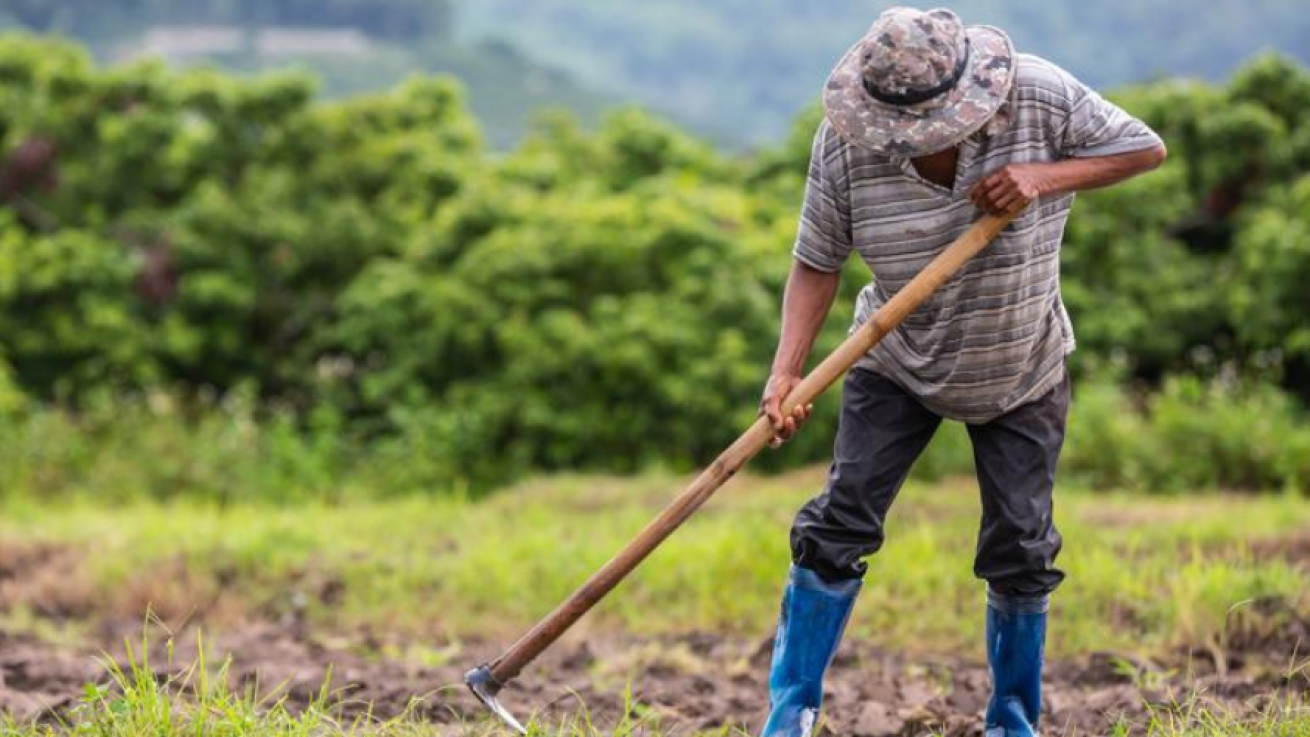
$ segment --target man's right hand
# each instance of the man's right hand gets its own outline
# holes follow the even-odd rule
[[[810,404],[795,407],[790,414],[784,415],[781,406],[783,401],[803,378],[799,375],[787,373],[775,373],[770,376],[765,388],[759,411],[769,419],[775,433],[769,444],[771,448],[777,448],[790,439],[811,414],[814,405]]]

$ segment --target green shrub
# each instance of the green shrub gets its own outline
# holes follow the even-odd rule
[[[1062,460],[1061,474],[1104,488],[1136,488],[1153,491],[1180,492],[1209,488],[1310,492],[1310,427],[1303,411],[1289,395],[1270,386],[1227,379],[1202,380],[1188,375],[1167,379],[1163,390],[1135,402],[1112,382],[1093,379],[1078,387],[1071,412],[1067,444]]]
[[[489,155],[455,84],[415,78],[387,94],[315,103],[313,81],[286,74],[246,80],[204,70],[172,71],[154,63],[100,70],[75,46],[7,36],[0,47],[0,415],[38,400],[48,407],[7,426],[13,473],[53,479],[50,488],[87,486],[112,497],[189,488],[206,498],[342,494],[342,477],[365,473],[389,490],[489,488],[532,469],[689,470],[707,462],[752,421],[778,331],[778,314],[817,107],[805,112],[789,140],[752,158],[731,157],[639,110],[619,110],[592,133],[565,119],[548,119],[511,155]],[[1301,172],[1310,129],[1296,112],[1310,90],[1303,70],[1272,56],[1256,61],[1227,87],[1163,82],[1127,91],[1123,100],[1161,130],[1174,153],[1163,171],[1084,198],[1070,224],[1063,262],[1065,296],[1082,346],[1072,365],[1078,377],[1093,376],[1092,360],[1124,356],[1123,379],[1165,392],[1136,415],[1120,391],[1098,384],[1078,391],[1089,416],[1072,435],[1071,468],[1099,484],[1285,486],[1305,483],[1295,403],[1274,388],[1198,389],[1163,377],[1241,365],[1242,375],[1305,394],[1310,369],[1304,288],[1310,183]],[[820,401],[812,427],[781,453],[765,453],[757,464],[769,470],[828,457],[839,391]],[[949,427],[918,466],[926,477],[966,472],[971,466],[963,432]],[[852,258],[836,308],[816,345],[816,358],[844,338],[854,296],[869,274]],[[1188,468],[1171,467],[1189,434],[1211,455]],[[160,458],[138,473],[118,459]],[[1207,415],[1227,425],[1202,428]]]
[[[1156,454],[1155,441],[1149,435],[1149,420],[1116,380],[1100,375],[1094,375],[1075,383],[1068,421],[1066,440],[1061,459],[1060,474],[1064,480],[1077,479],[1098,488],[1149,488],[1154,477],[1143,464]]]
[[[466,401],[450,407],[398,402],[388,414],[396,430],[369,440],[350,430],[331,404],[314,408],[306,424],[289,411],[263,409],[249,390],[236,391],[219,400],[195,400],[158,392],[136,397],[96,396],[75,414],[53,407],[30,408],[18,397],[0,416],[0,496],[47,499],[73,495],[108,501],[194,499],[223,504],[245,501],[281,503],[475,491],[508,480],[536,462],[532,443],[495,437],[522,419],[518,402],[511,394],[470,389]],[[1123,391],[1112,376],[1098,375],[1076,383],[1060,470],[1061,482],[1097,488],[1173,493],[1213,489],[1310,493],[1310,425],[1294,400],[1271,386],[1182,376],[1168,379],[1162,392],[1137,398]],[[912,473],[920,481],[973,474],[972,450],[964,426],[945,422]],[[614,462],[631,471],[668,464],[668,457],[640,452]],[[814,436],[816,445],[830,443],[831,419],[821,417],[799,437]],[[763,462],[796,461],[790,448],[760,457]],[[488,443],[508,449],[504,454],[487,452]],[[500,407],[481,404],[502,397]]]
[[[1211,487],[1247,489],[1310,489],[1310,428],[1303,413],[1287,395],[1270,386],[1218,380],[1206,383],[1190,377],[1177,377],[1166,382],[1164,390],[1149,400],[1149,436],[1157,442],[1159,451],[1149,462],[1152,475],[1150,486],[1155,489],[1182,490]]]
[[[17,385],[14,379],[12,369],[0,353],[0,418],[11,418],[28,408],[29,400]]]
[[[1310,175],[1304,175],[1284,191],[1272,194],[1268,205],[1251,213],[1238,237],[1236,247],[1236,265],[1229,297],[1235,331],[1239,339],[1253,350],[1279,351],[1310,365],[1310,293],[1305,279],[1310,272]]]

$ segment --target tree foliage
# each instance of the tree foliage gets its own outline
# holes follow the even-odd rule
[[[241,396],[281,418],[340,430],[389,458],[422,457],[434,477],[490,484],[527,468],[633,469],[656,462],[687,468],[709,459],[752,418],[776,337],[778,310],[816,111],[803,115],[791,140],[749,159],[724,156],[670,124],[636,111],[618,111],[592,133],[565,117],[547,117],[512,155],[489,155],[455,85],[418,78],[386,94],[315,104],[312,83],[293,75],[241,80],[205,71],[172,72],[148,64],[102,71],[73,47],[10,38],[0,47],[0,412],[15,411],[24,398],[80,406],[108,393],[164,391],[198,399]],[[1074,369],[1084,374],[1116,355],[1132,380],[1155,382],[1170,374],[1239,371],[1310,395],[1310,307],[1302,281],[1310,269],[1310,181],[1304,165],[1310,133],[1298,113],[1310,95],[1310,75],[1281,58],[1256,59],[1227,88],[1164,82],[1123,92],[1122,101],[1162,131],[1173,153],[1162,172],[1089,196],[1077,206],[1064,252],[1065,294],[1081,342]],[[818,350],[827,350],[844,335],[852,295],[868,276],[853,262]],[[826,453],[835,397],[827,398],[815,431],[802,434],[786,460],[816,459]]]

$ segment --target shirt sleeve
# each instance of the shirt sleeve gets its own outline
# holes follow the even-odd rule
[[[1061,155],[1067,157],[1091,157],[1115,155],[1149,149],[1163,144],[1160,137],[1142,121],[1129,114],[1068,73],[1061,70],[1069,106],[1061,134],[1058,138]]]
[[[808,171],[803,205],[793,255],[798,260],[815,269],[826,272],[839,272],[852,249],[847,164],[845,145],[825,120],[819,127],[814,140]]]

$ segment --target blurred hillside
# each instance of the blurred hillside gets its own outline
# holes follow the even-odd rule
[[[216,66],[227,71],[250,73],[288,67],[306,70],[319,81],[318,93],[332,98],[390,88],[416,73],[453,75],[470,90],[469,103],[493,147],[506,148],[519,138],[536,111],[546,106],[567,108],[583,120],[592,122],[607,99],[583,87],[566,74],[525,56],[510,42],[492,39],[454,41],[455,11],[448,0],[106,0],[90,3],[79,0],[0,0],[0,30],[26,30],[72,37],[90,49],[100,63],[122,62],[142,57],[159,57],[177,66]]]
[[[459,20],[467,37],[495,36],[511,40],[532,57],[559,66],[593,86],[614,95],[640,101],[730,145],[776,139],[800,107],[816,97],[830,68],[884,7],[908,2],[849,0],[801,3],[784,0],[726,0],[710,3],[688,0],[594,3],[578,0],[468,0],[457,5]],[[1115,86],[1162,77],[1224,78],[1244,59],[1261,50],[1277,50],[1310,62],[1310,18],[1303,3],[1292,0],[1216,0],[1192,9],[1171,0],[1106,0],[1095,3],[1018,3],[995,0],[959,0],[945,3],[970,23],[994,24],[1008,30],[1019,49],[1048,57],[1095,86]]]
[[[110,0],[89,4],[79,0],[0,0],[0,28],[23,28],[72,36],[91,47],[102,62],[153,53],[181,64],[208,63],[243,72],[292,65],[311,68],[323,81],[321,92],[331,96],[388,87],[415,72],[443,72],[459,78],[469,90],[469,103],[494,147],[504,149],[520,137],[534,111],[542,106],[567,107],[586,122],[611,103],[636,102],[673,118],[721,144],[739,148],[780,139],[798,110],[813,99],[833,62],[889,2],[830,0],[821,4],[767,0],[702,3],[689,0],[595,3],[575,0]],[[1310,15],[1295,0],[1217,0],[1194,12],[1179,12],[1179,4],[1162,0],[1109,0],[1099,3],[1004,3],[997,0],[961,0],[950,5],[969,21],[1006,27],[1020,48],[1047,56],[1096,86],[1113,86],[1170,75],[1223,79],[1245,58],[1260,50],[1276,50],[1310,63]]]

